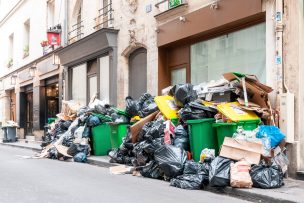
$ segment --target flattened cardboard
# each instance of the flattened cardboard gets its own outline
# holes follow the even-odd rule
[[[267,99],[268,101],[268,93],[272,92],[273,90],[272,88],[261,83],[256,80],[255,80],[250,77],[251,78],[246,77],[246,88],[249,96],[250,95],[252,94],[252,96],[249,100],[254,103],[258,104],[260,107],[264,108],[268,108]],[[225,79],[231,82],[231,81],[236,80],[241,81],[241,79],[232,73],[225,73],[223,75]]]
[[[133,125],[130,127],[130,131],[132,136],[132,143],[136,143],[137,141],[137,137],[139,133],[145,124],[153,120],[154,120],[154,119],[159,112],[160,111],[157,111],[149,115],[137,122]]]
[[[240,140],[237,140],[233,138],[227,137],[226,136],[220,152],[220,156],[232,159],[237,161],[244,160],[250,163],[251,164],[259,164],[261,158],[262,148],[262,143],[260,142],[252,142]]]

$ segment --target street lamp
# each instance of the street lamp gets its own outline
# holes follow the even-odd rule
[[[30,77],[34,77],[35,76],[36,66],[31,66],[29,69],[29,71]]]
[[[16,84],[17,74],[13,74],[11,77],[11,85],[15,85]]]

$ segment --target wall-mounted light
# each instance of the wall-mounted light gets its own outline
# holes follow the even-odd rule
[[[36,69],[36,65],[32,66],[29,68],[29,71],[30,77],[34,77],[35,75]]]
[[[17,74],[13,74],[11,77],[11,85],[15,85],[16,84]]]

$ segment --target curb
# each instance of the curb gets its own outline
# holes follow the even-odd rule
[[[113,166],[118,166],[118,164],[106,162],[104,161],[100,161],[88,158],[87,159],[87,163],[91,165],[99,166],[100,167],[109,168]]]
[[[97,166],[107,168],[114,166],[118,166],[120,164],[110,163],[105,161],[101,161],[93,159],[89,157],[88,156],[87,161],[88,164]],[[23,146],[11,144],[4,143],[0,143],[0,145],[5,146],[17,148],[26,149],[31,150],[36,152],[40,152],[42,150],[39,148],[31,147],[27,146]]]
[[[0,143],[0,145],[11,147],[24,149],[28,149],[33,151],[40,152],[41,150],[41,149],[33,147],[23,146],[16,145],[3,143]]]
[[[297,201],[294,201],[286,199],[282,199],[269,196],[247,191],[251,189],[239,189],[230,187],[222,188],[213,188],[209,187],[205,189],[207,191],[219,194],[224,194],[229,196],[234,197],[245,200],[257,202],[262,203],[297,203]]]

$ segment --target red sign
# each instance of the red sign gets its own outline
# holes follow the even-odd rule
[[[47,37],[49,46],[50,45],[55,45],[59,46],[61,43],[60,37],[60,33],[56,32],[47,32]]]

